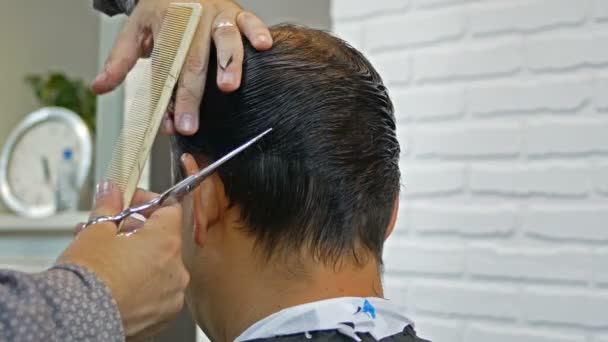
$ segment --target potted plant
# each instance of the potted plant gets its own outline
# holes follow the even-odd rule
[[[52,72],[47,75],[30,75],[26,77],[26,81],[31,87],[41,106],[56,106],[66,108],[74,112],[81,117],[88,127],[93,136],[95,132],[96,96],[82,80],[78,79],[69,79],[65,74],[58,72]]]

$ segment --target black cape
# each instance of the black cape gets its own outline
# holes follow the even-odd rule
[[[321,331],[309,332],[308,334],[302,333],[269,338],[249,340],[247,342],[267,341],[288,342],[296,342],[303,341],[301,342],[316,341],[353,341],[352,338],[339,332],[336,330],[327,330]],[[417,337],[416,333],[412,326],[408,325],[402,332],[385,338],[379,341],[388,342],[430,342],[430,341]],[[360,337],[362,342],[368,342],[377,341],[369,334],[363,333],[356,334]]]

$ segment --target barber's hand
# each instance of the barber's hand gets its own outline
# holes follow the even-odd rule
[[[244,52],[240,33],[245,35],[254,47],[259,50],[269,49],[272,45],[272,38],[266,25],[254,14],[244,11],[233,0],[190,0],[186,2],[199,2],[203,7],[203,14],[180,77],[177,88],[174,113],[168,113],[163,122],[163,131],[169,134],[175,133],[175,128],[180,134],[193,135],[199,128],[199,105],[202,99],[207,71],[210,44],[212,38],[217,49],[218,68],[217,73],[217,85],[222,90],[228,92],[238,89],[240,85]],[[152,49],[154,37],[158,35],[163,18],[169,5],[173,0],[140,0],[117,39],[106,63],[104,71],[92,82],[92,88],[95,93],[100,94],[110,91],[122,82],[139,57],[148,56]]]
[[[156,210],[151,214],[141,228],[129,235],[117,235],[117,226],[112,223],[104,223],[91,226],[81,231],[59,258],[58,263],[71,263],[83,266],[94,272],[110,289],[113,296],[117,303],[127,337],[139,339],[154,335],[182,309],[184,301],[184,292],[189,280],[189,275],[183,264],[181,254],[181,206],[176,204]],[[115,214],[121,210],[121,195],[114,185],[107,183],[98,186],[96,205],[92,216]],[[158,195],[140,190],[136,195],[134,201],[138,205]]]

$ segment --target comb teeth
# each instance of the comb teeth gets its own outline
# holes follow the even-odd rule
[[[105,175],[105,179],[114,183],[123,193],[123,207],[129,206],[161,122],[170,100],[172,92],[182,67],[202,11],[201,5],[192,3],[176,3],[169,6],[159,33],[155,42],[148,69],[144,71],[140,85],[136,92],[135,98],[130,106],[121,132],[115,144],[111,161]]]

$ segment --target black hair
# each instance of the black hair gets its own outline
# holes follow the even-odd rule
[[[200,128],[194,136],[175,136],[177,155],[187,152],[209,161],[215,160],[239,145],[269,128],[274,130],[254,146],[223,166],[218,171],[232,205],[239,205],[248,233],[255,237],[257,245],[269,258],[279,252],[294,253],[304,250],[322,262],[338,262],[344,256],[353,256],[357,262],[370,253],[381,264],[382,249],[394,204],[399,192],[400,176],[398,164],[400,150],[396,135],[392,103],[379,75],[364,56],[345,42],[323,31],[290,25],[281,25],[270,28],[274,43],[269,51],[257,51],[244,39],[245,53],[241,88],[233,93],[222,93],[215,83],[217,63],[212,50],[204,96],[200,108]]]

